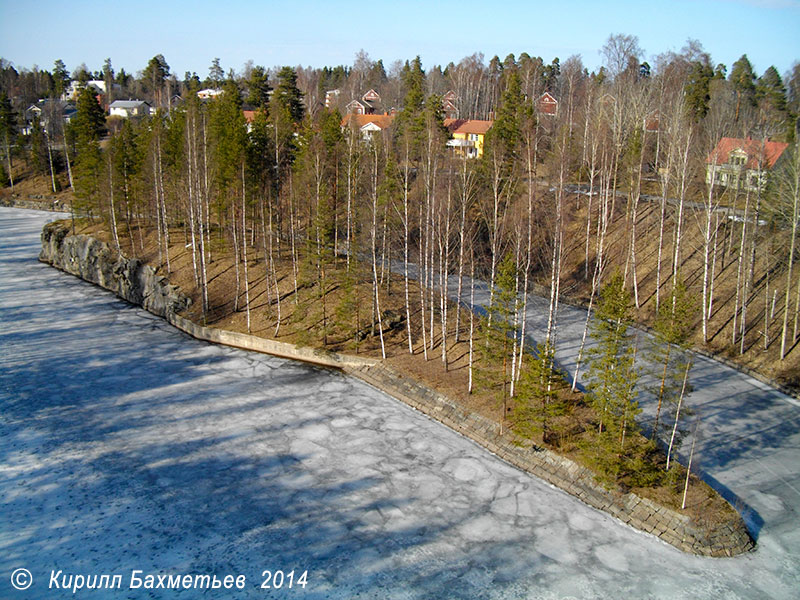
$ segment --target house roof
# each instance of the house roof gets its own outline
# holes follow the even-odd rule
[[[394,119],[394,115],[387,114],[381,115],[370,115],[352,114],[346,114],[341,123],[341,127],[349,126],[351,123],[360,129],[369,124],[372,124],[381,129],[385,129],[391,126]]]
[[[789,144],[780,142],[766,141],[749,138],[744,139],[723,137],[712,152],[708,155],[706,162],[710,164],[724,164],[728,162],[731,153],[741,149],[747,156],[746,169],[759,169],[759,161],[762,168],[772,169]]]
[[[136,100],[116,100],[110,104],[110,108],[114,108],[131,109],[138,108],[142,106],[148,104],[144,101]]]
[[[474,134],[485,135],[492,126],[493,121],[481,120],[455,119],[445,119],[444,124],[452,134]]]
[[[380,96],[374,89],[370,89],[362,96],[362,100],[366,102],[373,102],[381,100]]]
[[[201,90],[197,91],[197,96],[202,99],[210,98],[218,96],[223,94],[224,90],[220,89],[206,88]]]

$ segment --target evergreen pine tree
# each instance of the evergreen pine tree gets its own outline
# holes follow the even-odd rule
[[[255,66],[251,71],[247,84],[248,93],[246,102],[251,106],[262,111],[267,112],[269,103],[269,93],[271,89],[268,82],[268,77],[266,69],[262,66]]]
[[[634,475],[645,466],[642,456],[650,452],[651,448],[638,442],[638,427],[635,418],[641,411],[636,400],[637,392],[638,371],[635,365],[636,348],[628,331],[631,320],[632,302],[629,292],[625,289],[623,276],[617,269],[601,291],[601,298],[591,324],[591,334],[597,345],[588,352],[587,397],[596,414],[598,433],[591,437],[589,456],[601,478],[608,483],[618,483],[625,475]]]
[[[660,303],[653,328],[653,344],[648,357],[656,384],[653,391],[658,401],[652,435],[653,441],[658,437],[662,410],[665,406],[676,402],[681,392],[687,367],[691,360],[688,352],[690,336],[693,330],[693,320],[696,313],[696,301],[689,294],[680,276],[671,296]]]
[[[102,153],[99,145],[99,141],[105,130],[105,116],[92,88],[84,87],[79,93],[76,116],[70,124],[76,144],[76,153],[74,173],[74,191],[78,209],[86,212],[91,216],[99,214],[100,208],[99,188],[102,171]]]
[[[38,117],[35,117],[32,126],[30,137],[30,159],[31,165],[35,174],[40,175],[44,174],[48,172],[48,154],[47,143],[44,130],[40,122]]]
[[[297,85],[297,72],[289,66],[281,68],[277,75],[278,82],[274,91],[272,101],[278,108],[284,110],[295,125],[299,125],[303,118],[304,114],[303,95]]]
[[[6,162],[6,173],[13,191],[14,183],[12,169],[13,166],[11,149],[17,134],[17,129],[16,114],[10,100],[5,91],[0,92],[0,137],[2,137]]]
[[[59,99],[66,91],[70,82],[70,75],[64,63],[61,59],[57,59],[54,63],[54,67],[52,72],[53,82],[53,88],[52,92],[54,97]]]
[[[755,87],[755,75],[751,64],[746,54],[733,63],[731,71],[729,75],[729,80],[733,85],[736,96],[735,121],[738,122],[741,111],[744,106],[751,105],[754,101]]]
[[[518,333],[514,325],[514,313],[516,301],[516,268],[513,253],[508,252],[499,265],[495,285],[495,296],[486,316],[482,320],[481,327],[484,341],[480,345],[480,358],[476,378],[481,386],[495,399],[497,404],[502,406],[503,422],[509,410],[510,388],[510,381],[513,339]]]
[[[512,430],[524,438],[529,439],[540,433],[544,442],[562,445],[565,430],[564,423],[558,420],[569,413],[571,407],[562,394],[568,390],[563,373],[555,368],[555,352],[552,344],[538,344],[536,356],[526,357],[526,366],[521,375],[513,402],[511,417]]]

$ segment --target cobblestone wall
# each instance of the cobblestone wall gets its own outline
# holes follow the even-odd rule
[[[610,514],[633,527],[657,536],[666,542],[686,552],[699,555],[721,557],[738,555],[753,549],[753,542],[741,517],[737,514],[726,523],[718,524],[694,523],[687,516],[632,493],[625,494],[608,490],[596,482],[592,472],[568,459],[542,448],[526,449],[514,444],[512,437],[501,433],[498,424],[477,414],[470,412],[438,393],[381,365],[347,369],[353,374],[475,441],[509,463],[546,481],[580,499],[587,504]]]

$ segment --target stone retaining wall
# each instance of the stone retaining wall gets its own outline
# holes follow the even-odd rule
[[[49,211],[54,212],[63,212],[70,213],[70,208],[69,203],[63,203],[65,199],[54,196],[48,196],[40,194],[29,194],[24,197],[19,194],[12,194],[0,196],[0,206]]]
[[[42,233],[42,248],[40,260],[111,291],[124,299],[166,319],[177,328],[198,339],[333,368],[352,368],[376,365],[377,361],[373,359],[349,356],[323,350],[303,347],[236,332],[201,326],[176,314],[188,308],[190,301],[176,286],[169,284],[166,278],[157,274],[154,269],[138,260],[116,255],[105,243],[86,235],[70,235],[70,227],[65,221],[46,224]]]
[[[39,259],[69,273],[96,284],[115,293],[120,297],[161,317],[185,310],[191,301],[176,286],[169,284],[166,278],[157,274],[153,268],[136,259],[117,255],[103,242],[85,235],[70,235],[70,226],[64,222],[53,222],[44,226],[42,234],[42,249]]]
[[[687,516],[631,493],[622,493],[608,490],[596,482],[591,471],[566,458],[542,448],[522,448],[514,443],[512,436],[501,433],[499,424],[480,415],[471,412],[442,395],[380,364],[346,370],[480,444],[507,462],[546,481],[580,499],[587,504],[610,514],[635,528],[657,536],[666,542],[688,553],[717,557],[733,556],[752,550],[755,546],[738,512],[726,523],[712,525],[692,522]]]
[[[168,320],[171,324],[198,339],[344,370],[402,401],[480,444],[507,462],[564,490],[589,505],[613,515],[629,525],[657,536],[681,550],[694,554],[717,557],[732,556],[751,550],[754,545],[739,514],[726,523],[713,525],[693,522],[686,516],[631,493],[625,494],[607,490],[596,482],[591,471],[563,457],[541,448],[526,449],[514,444],[511,436],[501,433],[497,423],[469,411],[427,387],[397,373],[375,360],[344,355],[275,341],[235,332],[200,326],[176,314],[189,306],[189,298],[150,267],[137,260],[115,255],[105,243],[84,235],[69,235],[68,224],[56,222],[44,226],[40,260],[112,291],[122,298]]]

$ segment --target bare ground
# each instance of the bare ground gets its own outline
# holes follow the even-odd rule
[[[248,272],[250,304],[250,327],[248,332],[243,264],[240,260],[238,289],[234,253],[221,242],[212,242],[212,260],[208,265],[209,307],[205,325],[306,346],[376,358],[381,358],[379,334],[372,333],[371,280],[369,273],[361,273],[347,303],[347,292],[341,282],[346,269],[346,259],[340,258],[334,268],[328,270],[324,314],[317,281],[312,269],[301,266],[296,291],[289,248],[282,248],[282,258],[276,262],[277,292],[273,277],[268,291],[263,247],[248,248]],[[433,343],[431,348],[430,333],[426,331],[427,355],[423,350],[420,317],[420,288],[416,281],[409,281],[409,293],[413,309],[411,313],[413,354],[408,352],[408,336],[405,320],[391,330],[384,323],[386,364],[452,399],[472,411],[508,426],[502,402],[489,390],[478,388],[472,393],[467,392],[469,373],[469,313],[463,309],[460,317],[461,341],[453,342],[456,306],[449,304],[450,324],[446,371],[443,362],[438,308],[435,314]],[[192,297],[192,307],[183,315],[199,323],[204,323],[199,289],[195,283],[190,241],[179,228],[171,232],[169,279]],[[732,515],[733,508],[702,481],[692,476],[685,512],[698,522],[726,521]],[[591,427],[593,414],[582,402],[582,395],[563,390],[576,407],[565,426],[573,435],[559,444],[558,452],[586,465],[586,458],[578,444],[581,433]],[[120,234],[123,254],[136,256],[154,266],[159,264],[157,238],[152,230],[139,235],[135,228],[132,234]],[[397,274],[389,280],[388,269],[384,276],[381,312],[404,316],[404,282]],[[655,488],[633,488],[636,493],[676,509],[680,507],[683,485],[682,477],[679,482]],[[106,240],[113,247],[111,236],[103,225],[84,225],[81,231]],[[276,337],[278,294],[281,298],[281,324]],[[539,434],[532,442],[554,448],[551,440],[544,440]],[[161,272],[166,275],[166,257],[162,255]],[[357,343],[354,335],[361,330],[365,337]],[[323,344],[323,332],[327,333],[327,344]],[[426,323],[431,316],[426,306]]]

